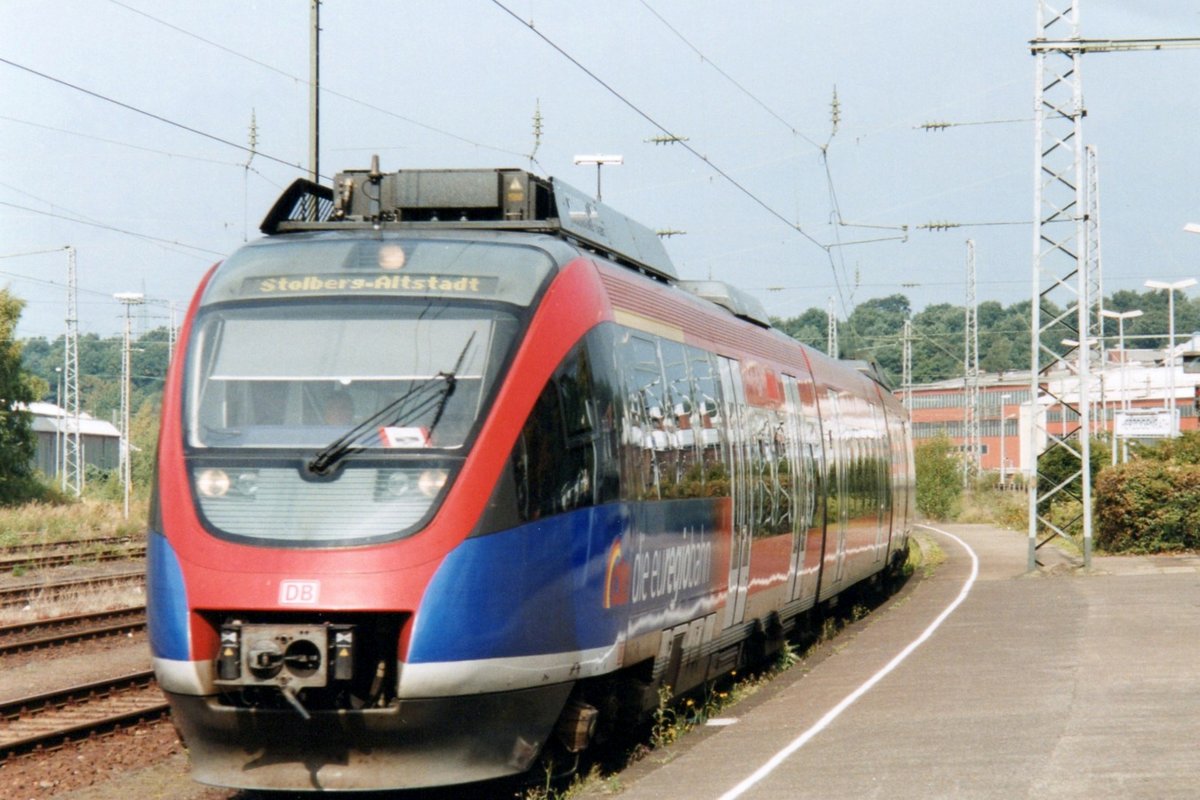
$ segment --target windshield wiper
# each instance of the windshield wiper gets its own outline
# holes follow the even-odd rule
[[[419,418],[436,407],[429,431],[433,431],[441,419],[449,399],[455,389],[457,382],[456,375],[475,337],[473,333],[461,352],[452,371],[439,373],[427,381],[403,394],[345,432],[316,454],[306,465],[308,470],[314,474],[322,476],[329,475],[337,464],[349,456],[367,449],[360,440],[364,435],[378,427],[392,424],[404,418]],[[429,392],[441,381],[441,397],[437,398]]]

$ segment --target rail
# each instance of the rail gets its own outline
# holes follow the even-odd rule
[[[133,607],[65,616],[31,622],[0,626],[0,657],[94,639],[137,632],[146,629],[145,605]]]
[[[68,742],[129,727],[163,717],[169,713],[169,708],[155,682],[152,670],[112,679],[74,686],[66,689],[21,698],[0,704],[0,762],[22,753],[59,746]]]

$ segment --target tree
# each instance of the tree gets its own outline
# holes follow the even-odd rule
[[[131,480],[137,494],[148,494],[153,482],[160,417],[160,396],[146,399],[131,418],[130,427],[130,437],[133,450],[131,457]]]
[[[954,512],[962,494],[961,463],[958,450],[945,434],[923,441],[915,447],[914,454],[916,473],[916,502],[918,510],[927,517],[937,520],[946,519]]]
[[[34,477],[33,464],[36,448],[28,405],[35,400],[34,386],[22,368],[21,344],[14,339],[14,332],[25,303],[4,288],[0,293],[0,504],[10,504],[24,501],[39,494],[41,490]]]
[[[908,298],[899,293],[887,297],[865,301],[856,306],[850,317],[847,327],[846,343],[843,347],[849,357],[876,361],[885,372],[899,378],[902,371],[901,339],[904,323],[910,316],[911,310]]]
[[[798,317],[786,319],[771,318],[772,325],[794,339],[824,352],[827,346],[828,318],[826,310],[811,308]]]

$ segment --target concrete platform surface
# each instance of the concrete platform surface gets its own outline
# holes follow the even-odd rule
[[[1021,534],[984,526],[952,526],[921,532],[935,540],[947,559],[936,571],[834,642],[833,653],[797,676],[789,672],[766,700],[729,710],[736,723],[695,734],[665,753],[655,753],[618,778],[625,800],[769,798],[1200,798],[1200,557],[1096,557],[1090,575],[1055,567],[1036,575],[1026,575],[1027,539]],[[882,673],[907,648],[912,652]]]

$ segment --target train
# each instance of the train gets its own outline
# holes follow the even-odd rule
[[[556,179],[510,168],[381,171],[375,158],[369,168],[339,172],[331,187],[301,178],[287,188],[261,224],[264,236],[240,248],[205,274],[189,306],[166,382],[148,534],[148,629],[153,666],[200,783],[267,791],[380,790],[452,785],[521,774],[550,754],[576,755],[671,697],[687,693],[785,646],[788,631],[851,588],[896,572],[907,555],[915,483],[909,419],[877,373],[827,356],[777,331],[756,298],[722,282],[681,280],[656,232]]]

